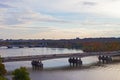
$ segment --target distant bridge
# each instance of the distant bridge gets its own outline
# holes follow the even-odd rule
[[[61,54],[57,54],[43,55],[37,55],[23,56],[7,57],[2,57],[1,60],[2,58],[2,62],[9,62],[22,61],[27,61],[38,60],[42,61],[52,59],[65,58],[75,57],[80,58],[92,56],[98,56],[102,55],[107,56],[112,56],[110,57],[115,56],[116,56],[120,55],[120,51],[113,51],[111,52],[90,52],[76,53],[71,53]]]

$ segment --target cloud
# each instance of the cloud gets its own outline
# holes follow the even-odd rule
[[[14,8],[12,9],[7,9],[6,12],[1,12],[0,15],[0,24],[10,25],[14,25],[27,24],[35,22],[53,22],[58,23],[56,22],[63,23],[70,23],[71,21],[70,22],[66,20],[57,18],[48,14],[41,13],[42,10],[47,11],[51,13],[55,13],[59,12],[66,13],[88,13],[97,15],[101,15],[107,17],[111,17],[120,18],[120,11],[118,10],[120,6],[119,5],[120,1],[118,0],[115,1],[111,0],[100,0],[102,1],[96,0],[73,0],[49,0],[34,0],[36,1],[30,0],[20,0],[22,1],[16,0],[12,0],[11,2],[7,0],[6,1],[6,2],[3,0],[1,0],[0,7],[9,8],[10,6],[8,5],[14,6]],[[84,24],[83,22],[82,24]],[[3,16],[5,17],[2,17]]]
[[[30,7],[38,10],[43,11],[54,13],[60,12],[63,13],[61,12],[66,13],[90,13],[95,15],[99,15],[107,17],[120,18],[120,10],[119,12],[120,4],[119,6],[120,2],[119,0],[114,0],[116,1],[112,0],[73,0],[75,1],[71,0],[38,0],[34,1],[30,0],[25,0],[25,2],[28,2]]]
[[[13,7],[7,4],[0,3],[0,8],[11,8]]]
[[[93,6],[98,5],[94,2],[85,1],[84,0],[83,5],[89,6]]]
[[[58,19],[50,15],[43,14],[35,12],[34,12],[31,10],[25,9],[27,10],[19,11],[11,11],[7,10],[3,12],[0,13],[0,22],[1,20],[0,24],[2,25],[6,25],[7,26],[14,25],[12,26],[17,25],[28,24],[28,25],[35,22],[55,22],[59,23],[57,22],[62,23],[66,23],[67,21],[60,19]]]
[[[37,36],[42,36],[40,35],[35,35],[39,33],[42,34],[43,34],[47,32],[51,32],[54,28],[50,27],[36,27],[32,26],[34,27],[2,27],[2,29],[0,29],[0,34],[1,34],[0,38],[5,39],[37,39],[41,38]]]
[[[57,18],[48,14],[46,14],[32,10],[32,8],[28,8],[33,6],[27,6],[30,4],[26,5],[27,4],[27,0],[20,0],[22,1],[16,0],[10,0],[12,1],[6,0],[7,1],[1,0],[0,3],[0,25],[3,25],[4,27],[7,26],[7,27],[12,25],[13,26],[17,25],[16,26],[24,25],[29,24],[27,25],[38,22],[40,23],[41,22],[49,22],[62,23],[66,23],[68,22],[62,19]],[[29,0],[28,2],[30,2]]]
[[[117,37],[118,37],[120,33],[120,30],[117,30],[115,33],[113,29],[107,30],[109,29],[102,30],[104,29],[93,29],[89,30],[91,29],[81,28],[71,28],[67,29],[59,28],[54,27],[54,29],[49,31],[35,33],[30,35],[27,35],[26,39],[27,37],[27,39],[31,38],[32,35],[32,38],[37,39],[41,38],[50,39],[69,39],[77,37],[83,38],[87,37],[85,38],[98,37],[114,37],[112,36]]]
[[[119,12],[120,4],[119,6],[120,2],[119,0],[33,0],[0,0],[0,33],[2,30],[6,32],[1,32],[5,34],[7,38],[7,34],[12,37],[13,34],[14,36],[14,38],[23,38],[21,37],[30,38],[70,38],[77,37],[104,36],[119,36],[120,28],[119,29],[120,23],[119,24],[120,16],[120,10]],[[103,18],[104,19],[99,19],[99,18]],[[55,27],[50,27],[53,26]],[[115,20],[116,18],[116,22]]]

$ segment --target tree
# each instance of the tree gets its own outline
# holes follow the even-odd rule
[[[0,63],[2,63],[2,58],[0,54]]]
[[[2,62],[1,55],[0,57],[0,80],[6,80],[6,78],[4,78],[4,76],[7,72],[3,63]]]
[[[5,65],[2,63],[1,58],[0,56],[0,76],[2,76],[6,74],[7,72],[5,68]]]
[[[7,79],[1,76],[0,75],[0,80],[7,80]]]
[[[5,68],[4,64],[0,63],[0,76],[2,76],[6,74],[7,72]]]
[[[24,67],[20,67],[20,69],[15,69],[17,70],[13,71],[12,75],[13,73],[13,80],[30,80],[29,74],[26,68]]]

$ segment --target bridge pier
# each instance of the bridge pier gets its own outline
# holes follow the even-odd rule
[[[107,56],[101,55],[98,57],[99,61],[99,62],[106,63],[110,63],[112,60],[111,56]]]
[[[77,57],[70,57],[68,60],[68,61],[70,64],[70,66],[74,66],[72,67],[77,66],[78,66],[82,65],[82,61],[81,58]]]
[[[32,68],[36,70],[37,69],[42,69],[43,67],[43,63],[39,60],[33,60],[31,61],[32,67]]]

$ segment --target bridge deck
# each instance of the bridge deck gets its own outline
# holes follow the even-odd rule
[[[34,55],[26,56],[22,56],[8,57],[2,57],[2,62],[7,62],[20,61],[30,61],[36,59],[38,59],[42,61],[45,60],[53,59],[62,58],[76,57],[83,58],[81,57],[95,56],[104,55],[109,56],[113,56],[120,55],[120,51],[114,51],[112,52],[91,52],[77,53],[71,53],[61,54],[57,54],[43,55]]]

